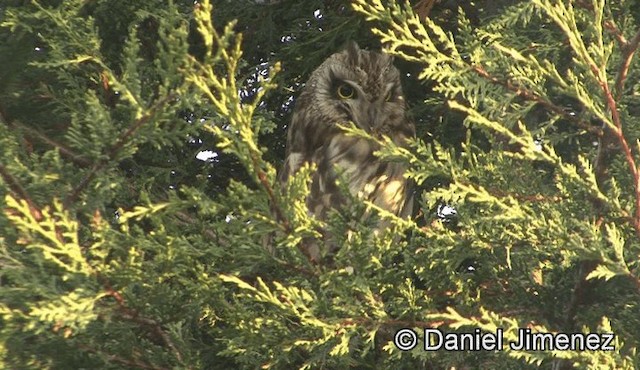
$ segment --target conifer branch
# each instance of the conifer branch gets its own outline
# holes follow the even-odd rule
[[[111,161],[115,159],[120,150],[131,140],[136,132],[145,124],[149,122],[160,108],[169,101],[173,99],[174,95],[175,94],[171,93],[159,100],[143,116],[134,121],[130,127],[120,135],[116,141],[107,152],[107,158],[94,163],[88,174],[76,185],[65,199],[63,203],[65,208],[69,208],[72,203],[76,201],[81,192],[84,190],[100,171],[106,167]]]
[[[70,149],[61,143],[57,142],[43,134],[37,130],[17,122],[12,122],[12,124],[22,130],[27,132],[28,135],[30,135],[54,148],[58,149],[61,155],[80,167],[86,167],[92,163],[85,158],[75,153]]]
[[[120,312],[120,317],[138,324],[142,327],[146,327],[149,331],[160,339],[172,352],[178,361],[181,363],[183,362],[181,354],[169,336],[157,321],[142,316],[137,310],[129,308],[126,304],[126,302],[120,293],[114,289],[108,281],[104,278],[102,278],[98,275],[99,278],[102,282],[107,295],[113,297],[117,304]]]
[[[633,178],[635,207],[634,215],[630,220],[635,230],[636,235],[640,237],[640,182],[638,170],[633,154],[624,134],[616,100],[622,96],[627,75],[634,54],[640,43],[640,29],[631,40],[627,41],[612,21],[604,21],[604,28],[614,35],[622,51],[622,61],[619,68],[615,84],[615,92],[612,92],[607,81],[599,78],[601,70],[595,65],[591,63],[590,68],[600,87],[603,92],[615,129],[603,124],[603,134],[600,138],[598,155],[595,160],[594,169],[597,182],[601,187],[605,178],[612,142],[616,140],[622,151]],[[581,261],[577,280],[572,291],[572,295],[565,315],[565,325],[567,330],[575,330],[575,317],[578,307],[584,304],[589,295],[594,283],[586,278],[598,265],[601,261],[593,260]],[[640,280],[632,274],[626,275],[632,282],[640,293]],[[600,205],[596,204],[597,209],[602,209]]]
[[[624,135],[622,124],[616,101],[606,81],[597,80],[605,96],[607,106],[611,113],[612,120],[615,127],[613,134],[622,150],[632,176],[634,185],[635,207],[635,213],[633,225],[637,236],[640,236],[640,179],[638,176],[638,171],[632,151]],[[597,66],[591,64],[591,69],[595,76],[599,76],[600,72]]]
[[[640,234],[640,192],[637,168],[632,154],[628,144],[623,136],[620,119],[617,110],[614,117],[612,112],[612,117],[617,130],[612,132],[605,127],[605,132],[600,142],[599,151],[595,161],[595,172],[599,184],[603,182],[606,173],[607,161],[611,150],[610,146],[615,139],[622,147],[627,162],[631,170],[634,177],[634,182],[636,202],[636,211],[633,224],[637,234]],[[613,21],[609,20],[604,22],[604,27],[613,34],[617,41],[622,52],[622,60],[618,72],[615,85],[615,96],[608,92],[608,86],[604,87],[605,94],[609,108],[615,107],[615,101],[621,97],[624,90],[624,86],[633,57],[640,44],[640,30],[638,30],[631,40],[627,41],[623,34],[619,30]]]
[[[634,54],[640,44],[640,31],[639,29],[631,40],[627,42],[622,38],[621,46],[623,54],[623,61],[619,69],[618,76],[616,83],[616,98],[620,97],[623,91],[624,85]]]
[[[603,130],[598,127],[590,125],[565,111],[563,108],[529,90],[523,88],[515,85],[510,80],[501,80],[490,74],[481,66],[476,65],[472,67],[472,70],[482,77],[495,84],[502,86],[525,100],[537,102],[552,112],[575,124],[577,126],[599,137],[603,134]]]
[[[29,206],[30,211],[35,220],[40,221],[42,220],[42,213],[39,206],[37,206],[26,191],[13,176],[9,173],[4,165],[0,164],[0,176],[7,185],[11,191],[17,195],[17,198],[25,200]]]
[[[281,266],[287,270],[291,271],[295,271],[300,274],[309,277],[313,278],[317,277],[317,273],[312,270],[289,263],[286,261],[278,258],[274,258]],[[176,215],[180,222],[189,225],[193,225],[196,221],[192,216],[184,212],[177,212]],[[200,232],[210,240],[214,241],[220,244],[220,236],[213,231],[209,229],[205,229]],[[274,196],[275,198],[275,194],[272,188],[269,186]],[[289,229],[284,229],[290,231],[290,225],[286,224]],[[267,183],[268,186],[268,180]]]
[[[355,318],[345,319],[339,324],[345,327],[349,326],[358,325],[378,325],[380,324],[384,326],[393,328],[398,327],[407,327],[430,328],[436,328],[453,323],[453,320],[422,321],[418,320],[408,320],[388,319],[381,322],[372,318],[364,317],[359,318]]]
[[[192,225],[196,223],[196,219],[190,215],[185,212],[176,212],[175,215],[181,224],[186,225]],[[212,230],[210,229],[206,229],[199,231],[210,240],[218,242],[219,238],[217,234]]]
[[[627,43],[626,39],[622,33],[620,31],[612,20],[608,20],[603,22],[603,25],[606,30],[610,32],[617,41],[620,47],[622,47]]]
[[[275,193],[268,180],[267,175],[259,166],[258,159],[252,153],[251,157],[256,177],[259,179],[260,183],[267,193],[271,205],[273,210],[276,215],[276,218],[280,221],[285,232],[288,233],[292,231],[290,224],[279,205],[278,201],[275,195]]]
[[[598,266],[599,261],[591,260],[585,260],[580,262],[578,270],[578,277],[571,291],[571,296],[564,315],[564,320],[565,330],[570,331],[575,330],[575,316],[579,306],[585,303],[590,294],[591,289],[593,285],[593,280],[587,280],[587,276]]]
[[[35,202],[21,184],[9,172],[4,165],[0,164],[0,176],[7,184],[10,190],[17,195],[17,198],[22,199],[28,204],[29,210],[32,216],[37,222],[41,222],[43,219],[41,208]],[[8,124],[1,108],[0,109],[0,124]],[[60,230],[56,229],[56,236],[59,241],[64,243],[64,238]]]
[[[613,20],[605,20],[603,23],[603,28],[612,34],[616,40],[622,52],[622,62],[618,71],[615,87],[615,95],[616,99],[620,97],[623,91],[624,83],[626,79],[632,58],[640,43],[640,30],[637,31],[633,38],[629,41],[625,38],[624,34],[620,31]],[[593,5],[583,1],[576,1],[576,5],[580,6],[588,10],[593,11]]]
[[[532,203],[543,202],[559,203],[565,200],[559,196],[554,196],[539,194],[523,194],[509,193],[495,188],[487,187],[486,190],[491,194],[499,198],[509,196],[519,201],[530,202]],[[468,185],[473,185],[473,183],[466,183],[461,181],[462,184]]]
[[[138,324],[142,327],[147,327],[150,333],[158,337],[161,341],[175,356],[179,363],[183,362],[182,356],[168,334],[164,330],[156,320],[143,317],[136,311],[126,307],[121,308],[121,317],[134,322]]]
[[[17,198],[25,200],[29,206],[30,211],[33,217],[38,221],[42,221],[42,214],[40,210],[40,207],[36,205],[27,192],[22,186],[7,170],[5,166],[0,163],[0,176],[7,185],[11,192],[17,195]],[[6,120],[5,115],[0,106],[0,124],[9,124]]]
[[[90,353],[103,357],[109,362],[117,363],[118,364],[137,369],[148,370],[169,370],[169,368],[162,367],[158,367],[141,361],[136,359],[126,359],[121,357],[117,355],[104,353],[103,351],[99,350],[83,344],[79,344],[77,347],[84,351]]]
[[[430,14],[432,9],[436,2],[436,0],[420,0],[417,4],[413,6],[414,12],[422,19],[429,17]]]

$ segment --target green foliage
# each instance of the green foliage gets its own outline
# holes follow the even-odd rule
[[[3,201],[0,226],[0,364],[8,369],[333,368],[638,368],[640,219],[638,67],[633,56],[640,42],[636,2],[522,1],[504,8],[498,3],[452,9],[434,7],[426,19],[423,1],[403,5],[384,1],[244,1],[190,2],[78,1],[11,3],[0,7],[0,191]],[[312,167],[302,169],[283,190],[276,179],[292,94],[315,67],[350,38],[370,47],[379,43],[396,58],[407,80],[405,91],[420,132],[407,150],[382,137],[379,157],[409,164],[407,175],[418,184],[417,211],[412,219],[400,219],[368,203],[357,202],[348,210],[332,213],[324,224],[309,215],[305,204]],[[424,351],[424,339],[412,350],[402,352],[392,341],[400,328],[466,333],[504,331],[505,347],[498,351]],[[508,346],[522,328],[544,333],[615,333],[612,351],[514,350]],[[299,248],[302,239],[318,237],[321,226],[329,230],[342,247],[323,264],[311,264]],[[344,134],[375,139],[353,125],[344,125]],[[375,219],[389,219],[389,229],[374,233]],[[206,162],[193,159],[209,150],[213,156]]]

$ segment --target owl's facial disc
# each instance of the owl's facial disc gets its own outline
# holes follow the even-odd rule
[[[351,121],[358,127],[370,133],[384,131],[384,126],[389,125],[389,117],[392,112],[402,105],[402,98],[401,91],[395,83],[389,83],[385,85],[380,93],[375,95],[368,93],[355,81],[344,79],[335,79],[331,88],[331,94],[334,100],[345,114],[347,120]]]
[[[401,92],[401,89],[393,83],[390,83],[386,84],[385,89],[383,94],[384,98],[384,102],[389,103],[398,101],[403,99]]]

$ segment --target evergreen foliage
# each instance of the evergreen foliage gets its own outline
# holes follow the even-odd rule
[[[0,7],[0,283],[0,365],[12,369],[50,369],[407,368],[617,368],[640,369],[640,269],[640,122],[638,118],[640,69],[633,55],[640,44],[638,1],[535,1],[471,3],[416,1],[412,4],[383,0],[325,1],[94,1],[7,0]],[[283,152],[284,134],[295,93],[316,66],[350,39],[394,55],[406,78],[405,89],[419,132],[408,151],[384,139],[380,157],[410,164],[409,175],[419,187],[415,217],[401,220],[367,203],[355,202],[349,212],[334,212],[325,226],[307,214],[305,203],[311,167],[300,172],[285,190],[275,180]],[[507,345],[500,351],[424,351],[424,343],[403,352],[392,343],[399,328],[465,333],[504,331],[505,343],[518,338],[518,327],[546,333],[615,333],[614,351],[513,350]],[[339,237],[342,246],[328,263],[312,265],[297,246],[303,238],[316,236],[321,225]],[[374,235],[371,218],[359,217],[367,211],[391,220],[391,228]],[[345,121],[344,133],[374,139]],[[205,162],[195,157],[209,152]]]

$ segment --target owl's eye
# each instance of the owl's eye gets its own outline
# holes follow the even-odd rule
[[[343,84],[339,85],[336,91],[339,98],[344,99],[350,99],[355,97],[355,90],[350,85],[343,83]]]
[[[389,92],[385,97],[385,102],[390,102],[394,100],[395,100],[394,95],[393,93]]]

